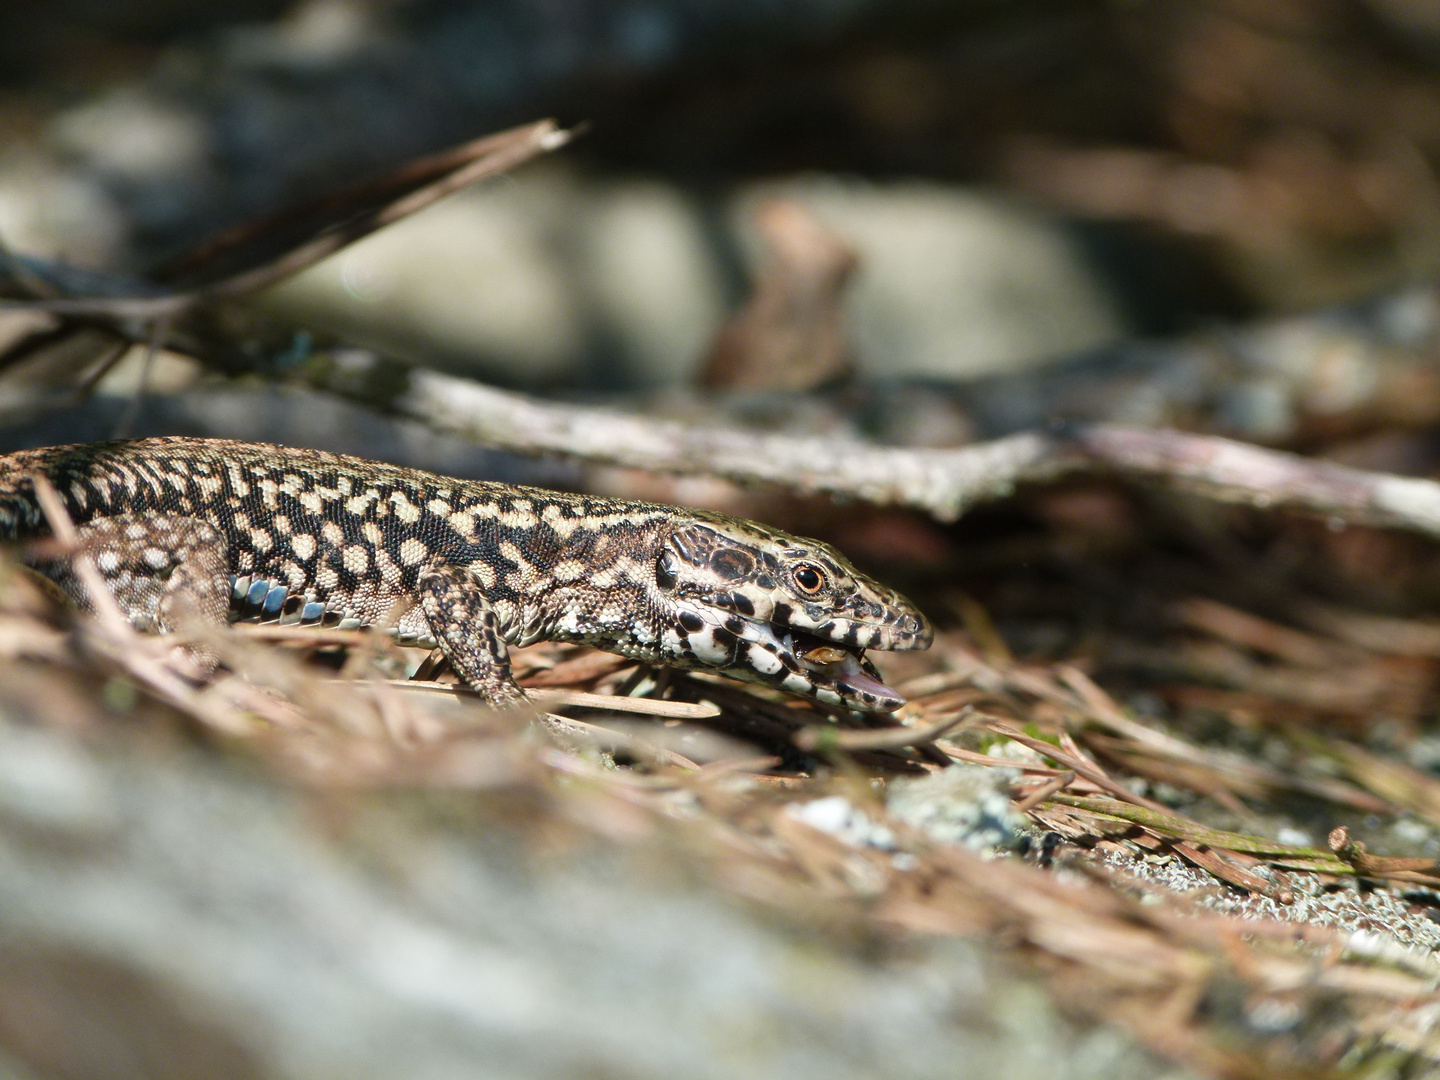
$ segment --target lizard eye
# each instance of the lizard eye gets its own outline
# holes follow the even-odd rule
[[[820,592],[825,583],[825,577],[819,569],[809,564],[802,564],[793,571],[792,578],[801,592],[812,596]]]
[[[677,572],[674,559],[671,553],[667,551],[662,553],[658,558],[655,565],[655,574],[657,586],[661,589],[667,591],[674,587],[677,581]]]

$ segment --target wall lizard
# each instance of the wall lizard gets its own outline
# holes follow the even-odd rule
[[[0,458],[0,540],[20,541],[49,535],[30,478],[43,472],[63,498],[88,552],[132,623],[154,633],[172,630],[184,604],[205,620],[267,616],[283,623],[365,626],[383,622],[399,601],[411,601],[395,629],[401,639],[438,645],[463,681],[497,706],[524,699],[511,677],[507,646],[546,640],[582,643],[654,664],[716,672],[860,711],[893,711],[904,699],[881,681],[863,651],[928,648],[933,633],[923,616],[903,597],[859,572],[832,547],[765,526],[705,511],[440,476],[352,457],[310,450],[209,439],[168,437],[22,451]],[[83,606],[84,594],[62,560],[35,563]]]

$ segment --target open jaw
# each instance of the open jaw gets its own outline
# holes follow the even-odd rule
[[[662,642],[664,661],[682,667],[707,669],[840,707],[860,712],[891,712],[906,703],[902,695],[884,683],[860,646],[828,639],[797,627],[698,606],[680,612]],[[838,631],[854,637],[855,624],[843,624]]]
[[[772,624],[770,628],[781,651],[785,677],[777,682],[781,687],[813,697],[823,702],[872,711],[891,712],[905,703],[905,698],[883,682],[862,649],[826,640],[804,631]]]

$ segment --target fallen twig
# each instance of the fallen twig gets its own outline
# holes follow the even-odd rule
[[[563,690],[527,689],[526,696],[538,705],[549,707],[576,706],[678,719],[704,719],[719,716],[721,711],[716,705]],[[387,680],[386,685],[405,690],[473,698],[480,697],[475,691],[457,684],[412,680]],[[331,680],[341,683],[348,680]]]
[[[392,402],[398,410],[439,430],[453,432],[492,446],[529,453],[558,453],[603,463],[664,472],[711,475],[738,481],[919,508],[942,520],[954,520],[975,504],[1008,496],[1021,484],[1049,482],[1071,475],[1098,473],[1165,483],[1211,499],[1263,509],[1288,509],[1327,517],[1346,524],[1395,527],[1440,537],[1440,483],[1354,469],[1222,438],[1171,431],[1092,425],[1019,434],[987,443],[953,449],[890,448],[844,436],[786,436],[732,428],[695,426],[597,408],[548,402],[431,371],[415,371],[407,390]]]
[[[1019,813],[1024,813],[1049,799],[1076,779],[1076,775],[1071,769],[1066,771],[1043,782],[1015,803],[1015,810]]]

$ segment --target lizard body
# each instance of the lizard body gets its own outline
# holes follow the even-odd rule
[[[881,682],[862,650],[925,648],[932,638],[928,623],[903,597],[860,573],[831,547],[758,524],[703,511],[440,476],[326,452],[219,440],[170,437],[22,451],[0,458],[0,540],[21,541],[50,532],[34,495],[33,475],[43,472],[64,500],[82,542],[132,622],[160,633],[173,628],[181,602],[216,622],[234,614],[340,626],[375,625],[408,600],[395,630],[402,640],[438,644],[462,679],[497,705],[523,699],[510,674],[507,646],[550,640],[587,644],[652,663],[718,672],[861,711],[889,711],[904,700]],[[80,602],[86,599],[65,563],[36,564]]]

